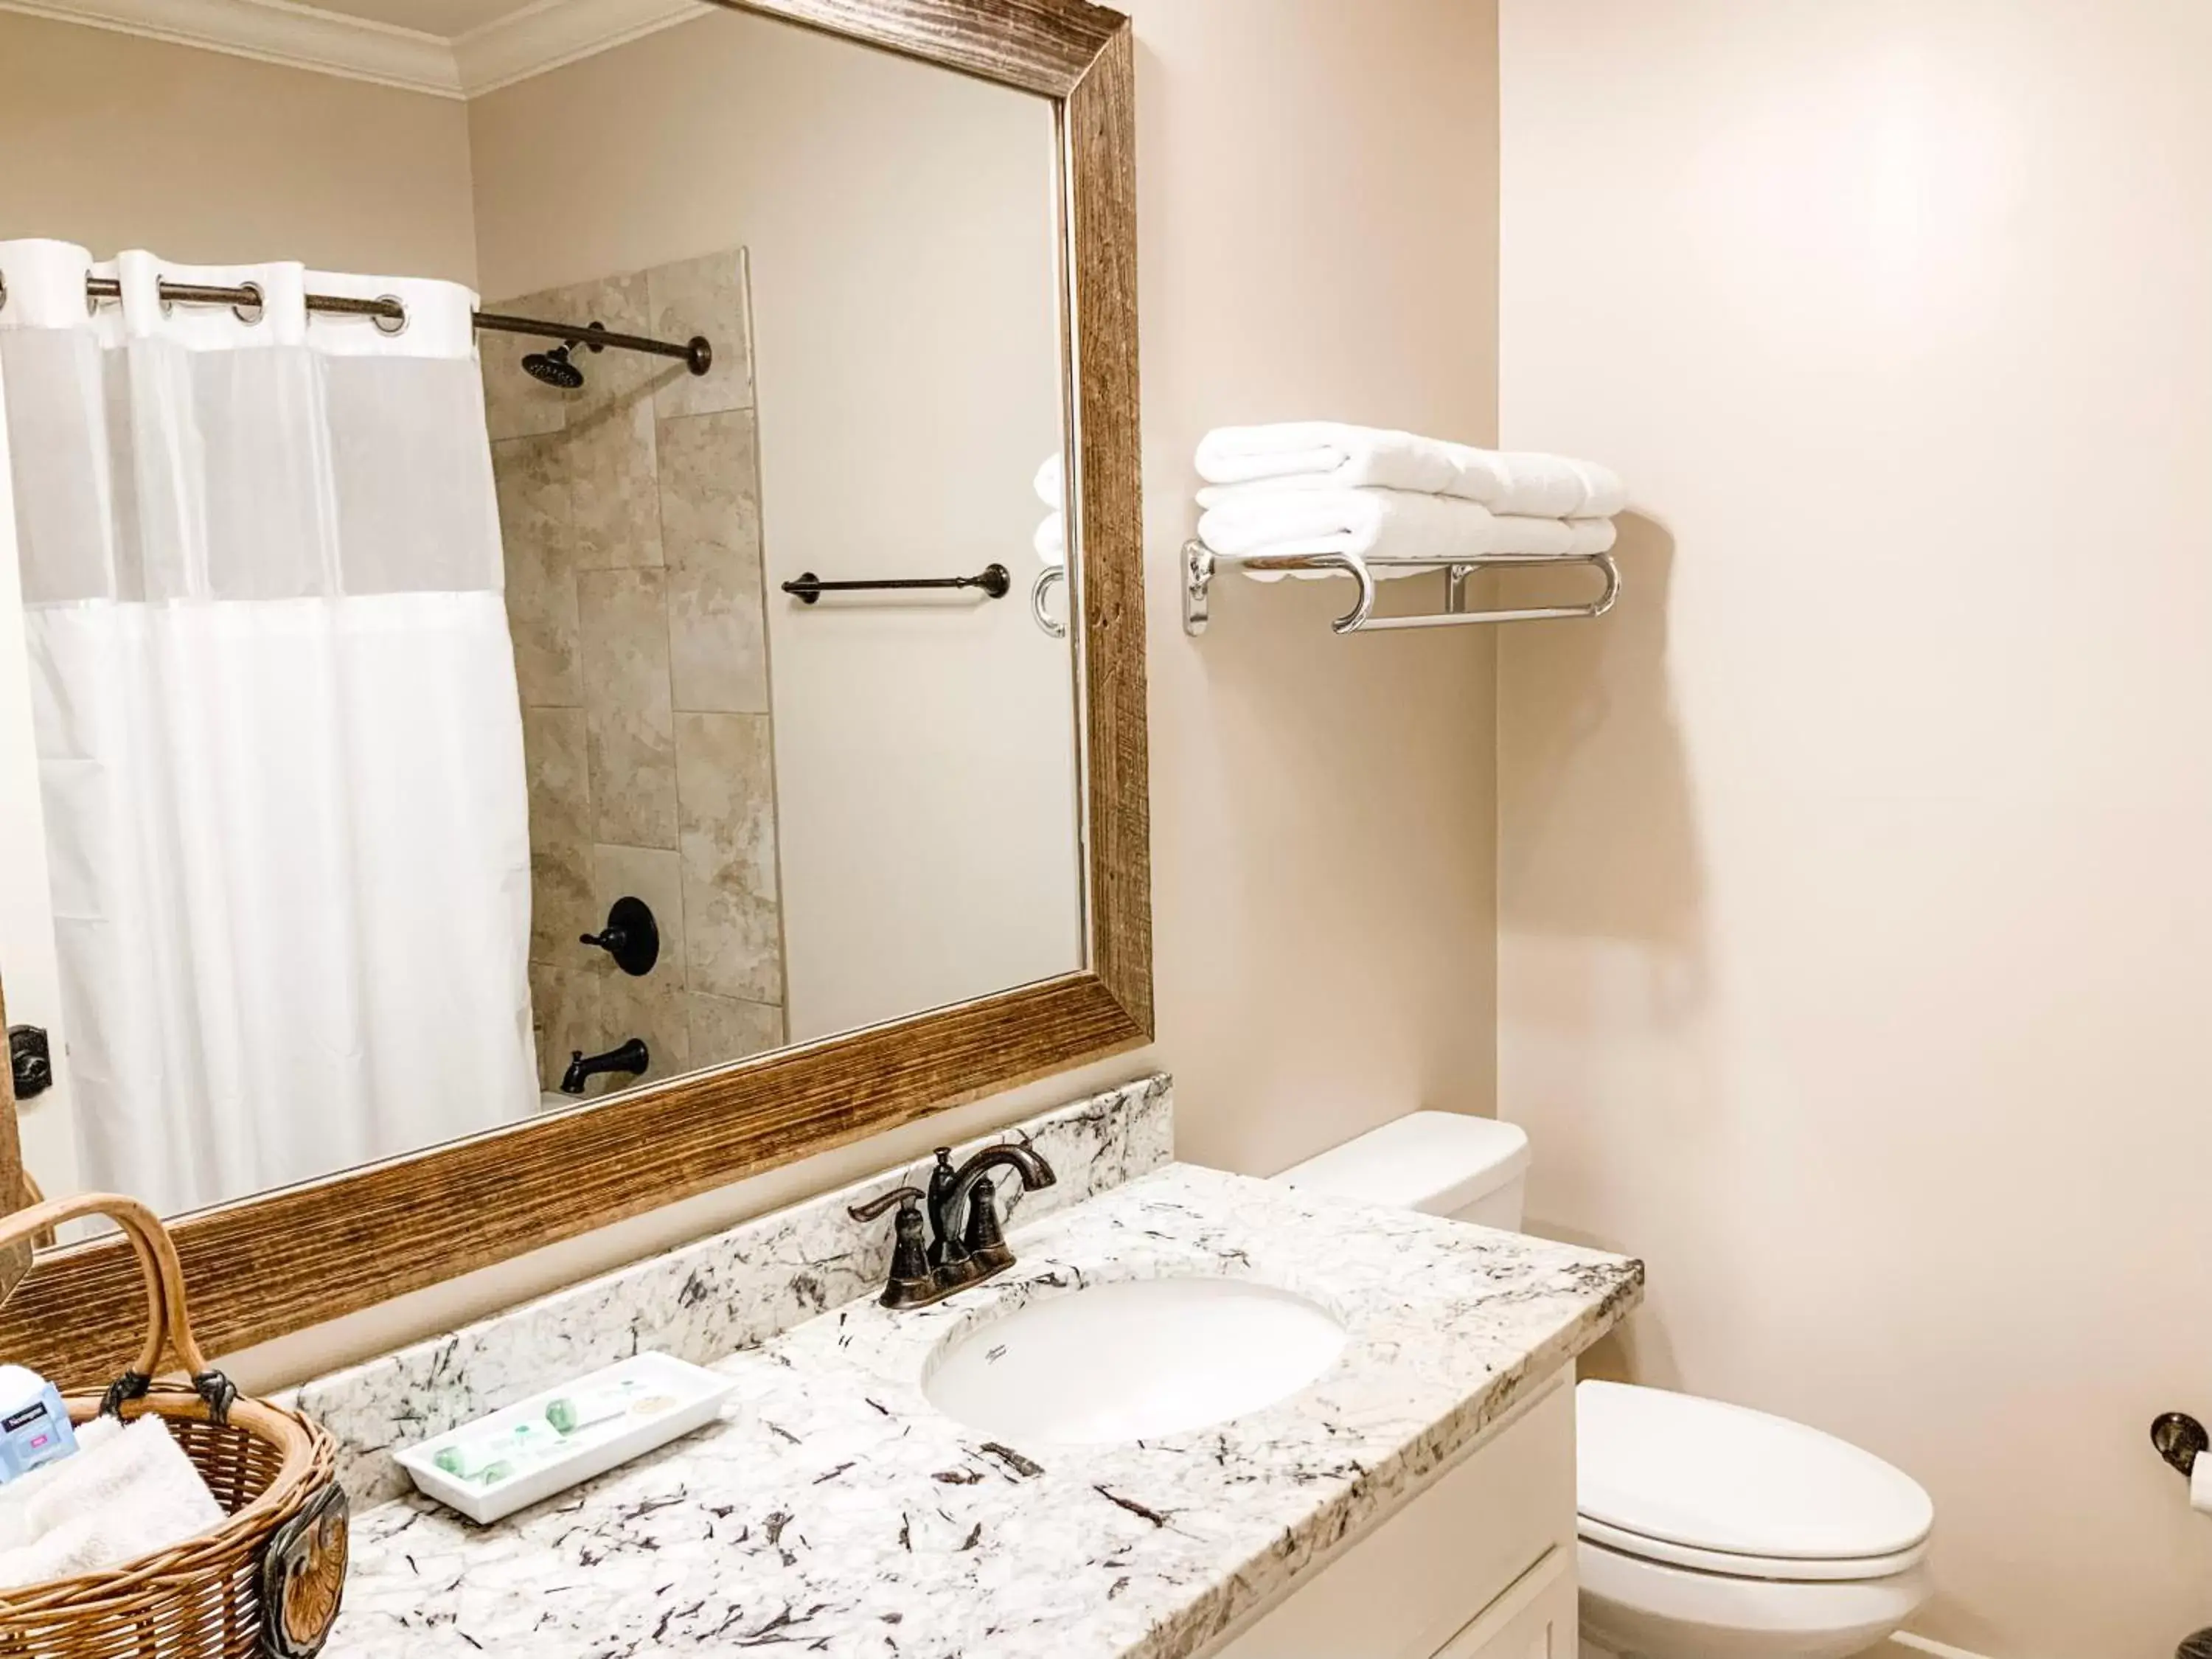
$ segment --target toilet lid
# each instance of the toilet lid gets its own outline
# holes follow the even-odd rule
[[[1933,1501],[1909,1476],[1868,1452],[1803,1425],[1722,1402],[1647,1388],[1586,1380],[1577,1387],[1578,1510],[1609,1529],[1700,1551],[1778,1560],[1837,1561],[1898,1555],[1923,1542],[1933,1526]]]

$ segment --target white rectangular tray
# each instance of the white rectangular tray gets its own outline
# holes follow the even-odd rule
[[[395,1454],[419,1490],[484,1526],[652,1450],[717,1419],[723,1401],[737,1386],[734,1379],[661,1353],[647,1352],[551,1389]],[[462,1479],[439,1468],[434,1461],[441,1449],[528,1419],[542,1420],[550,1401],[631,1376],[653,1385],[655,1394],[672,1401],[668,1408],[645,1418],[625,1418],[580,1430],[561,1455],[489,1486]]]

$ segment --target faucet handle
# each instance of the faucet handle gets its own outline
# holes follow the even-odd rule
[[[1004,1243],[996,1206],[994,1186],[988,1177],[978,1177],[971,1188],[963,1243],[970,1255]]]
[[[927,1196],[918,1188],[904,1185],[866,1203],[848,1207],[848,1214],[857,1220],[874,1220],[895,1206],[897,1209],[893,1250],[886,1285],[879,1299],[885,1307],[897,1308],[923,1305],[942,1295],[927,1256],[921,1206]]]
[[[895,1207],[905,1208],[925,1201],[925,1194],[919,1189],[910,1186],[902,1186],[867,1202],[848,1207],[848,1217],[857,1221],[870,1221],[878,1218]]]
[[[993,1183],[988,1177],[978,1177],[974,1183],[963,1231],[963,1252],[976,1276],[984,1277],[1014,1264],[1014,1254],[1005,1242]]]

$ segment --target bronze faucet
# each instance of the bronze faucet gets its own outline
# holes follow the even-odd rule
[[[992,1277],[1013,1264],[1015,1257],[1004,1240],[988,1171],[1001,1165],[1015,1170],[1025,1191],[1054,1185],[1056,1176],[1044,1158],[1026,1146],[1006,1143],[984,1149],[956,1170],[949,1148],[939,1148],[927,1193],[907,1185],[848,1211],[855,1220],[872,1220],[896,1206],[896,1239],[889,1279],[880,1300],[885,1307],[897,1309],[923,1307]],[[924,1243],[923,1208],[926,1205],[930,1238]]]

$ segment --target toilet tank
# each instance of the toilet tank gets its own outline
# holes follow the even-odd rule
[[[1528,1147],[1527,1135],[1519,1127],[1491,1119],[1425,1109],[1405,1115],[1283,1172],[1274,1179],[1293,1187],[1406,1208],[1509,1231],[1521,1229]]]

